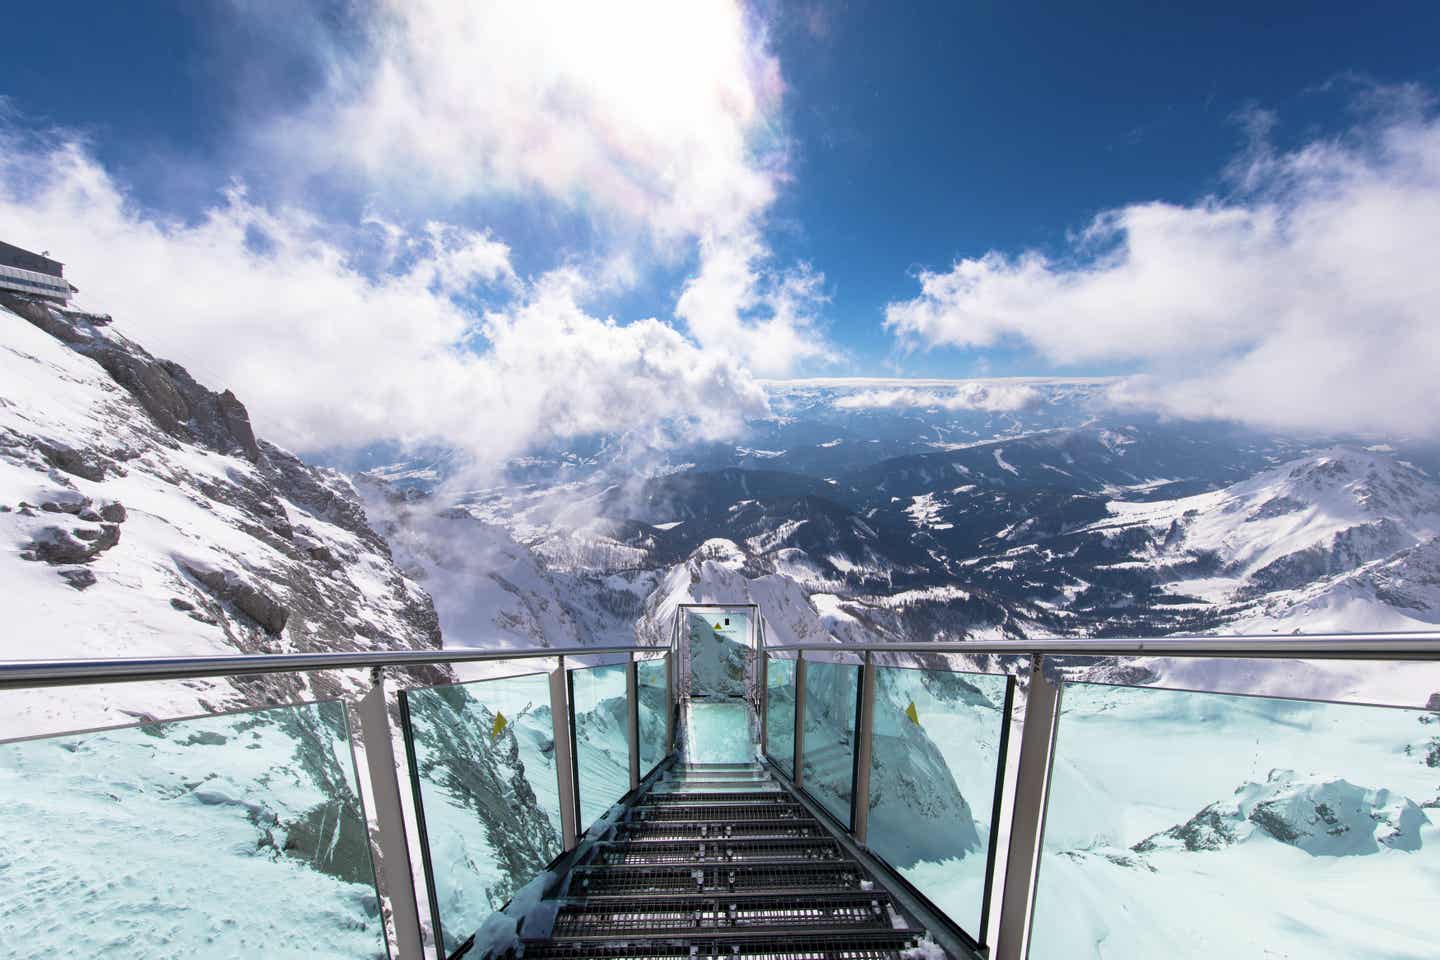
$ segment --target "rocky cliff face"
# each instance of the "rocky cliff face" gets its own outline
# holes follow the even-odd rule
[[[438,647],[439,625],[430,597],[395,566],[387,543],[371,526],[351,483],[339,472],[317,469],[255,436],[243,403],[229,391],[216,394],[176,364],[154,357],[98,317],[18,297],[0,296],[0,581],[9,600],[0,656],[15,658],[195,655]],[[124,720],[125,715],[165,715],[339,693],[340,680],[316,675],[171,685],[162,694],[120,686],[66,699],[63,709],[41,692],[25,696],[20,730]]]

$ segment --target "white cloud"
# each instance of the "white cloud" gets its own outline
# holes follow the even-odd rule
[[[1433,402],[1435,358],[1440,356],[1440,271],[1434,263],[1440,244],[1440,124],[1409,114],[1336,141],[1317,142],[1290,153],[1252,148],[1231,171],[1242,191],[1234,198],[1210,197],[1190,206],[1146,202],[1102,213],[1061,259],[1030,250],[1014,257],[995,252],[957,262],[948,272],[922,272],[920,296],[887,306],[886,325],[906,344],[984,349],[1019,339],[1056,365],[1137,361],[1147,372],[1127,382],[1117,396],[1187,416],[1231,418],[1287,429],[1415,434],[1440,433]]]
[[[367,42],[356,48],[337,48],[327,81],[304,108],[268,119],[257,134],[264,149],[305,179],[351,178],[388,200],[453,205],[500,195],[543,199],[589,216],[620,263],[642,258],[671,264],[696,254],[698,270],[685,284],[675,312],[698,342],[766,375],[789,374],[801,363],[834,359],[817,322],[823,278],[806,265],[778,268],[764,239],[764,219],[788,173],[781,114],[784,86],[778,61],[769,49],[764,22],[736,0],[676,4],[667,0],[614,4],[473,3],[468,0],[379,0],[367,9]]]
[[[361,8],[365,44],[335,49],[326,82],[303,109],[268,120],[259,133],[262,141],[308,174],[359,175],[365,183],[398,195],[452,201],[479,195],[538,193],[643,229],[660,241],[743,232],[772,201],[782,174],[785,146],[778,132],[783,86],[778,60],[768,51],[763,23],[735,0],[708,0],[679,4],[661,0],[624,3],[475,3],[468,0],[377,0]],[[252,10],[261,19],[274,14],[262,6]]]
[[[766,270],[764,263],[768,255],[765,246],[752,232],[736,237],[703,240],[700,246],[700,271],[686,282],[675,311],[698,341],[709,349],[722,351],[761,376],[781,376],[807,361],[833,361],[836,353],[818,330],[817,315],[826,298],[822,289],[823,277],[805,265],[779,273]]]
[[[0,135],[0,218],[9,240],[56,251],[90,306],[115,313],[116,327],[159,355],[175,359],[213,387],[233,386],[248,406],[262,436],[302,450],[397,438],[446,440],[490,463],[539,441],[586,431],[639,431],[676,417],[707,438],[737,430],[742,417],[765,411],[763,393],[746,371],[653,318],[624,325],[588,315],[580,306],[588,282],[576,272],[556,271],[532,283],[514,276],[506,245],[484,233],[436,223],[414,233],[376,222],[381,270],[361,273],[331,227],[298,210],[261,208],[237,188],[193,223],[159,221],[133,208],[118,185],[79,144],[24,142]],[[479,316],[458,304],[456,293],[492,294],[500,305]]]
[[[1021,384],[967,382],[945,392],[912,388],[871,389],[841,397],[833,404],[839,409],[941,408],[947,410],[974,410],[988,412],[1013,412],[1028,408],[1040,402],[1042,398],[1040,392],[1030,385]]]

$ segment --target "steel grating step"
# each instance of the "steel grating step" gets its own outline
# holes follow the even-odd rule
[[[689,795],[717,793],[753,793],[776,794],[781,793],[779,785],[763,780],[747,781],[725,780],[700,780],[696,781],[665,781],[655,784],[649,796],[685,794]]]
[[[860,891],[868,879],[859,865],[846,861],[825,862],[781,861],[766,862],[757,861],[705,865],[699,867],[679,866],[598,866],[578,868],[572,873],[567,898],[630,897],[682,894],[818,893],[828,891]]]
[[[595,844],[592,862],[599,865],[702,864],[709,862],[774,861],[836,861],[844,859],[843,851],[836,841],[828,837],[810,838],[783,838],[729,839],[698,841],[653,841],[638,843],[608,841]]]
[[[768,790],[713,791],[696,794],[648,792],[638,802],[638,807],[659,806],[676,803],[768,804],[789,796],[776,788]]]
[[[592,901],[565,905],[556,916],[551,938],[612,940],[618,937],[655,936],[716,937],[737,933],[786,935],[792,932],[831,932],[839,930],[906,930],[905,922],[882,892],[858,892],[815,895],[792,894],[783,898],[772,895],[692,896],[628,899],[620,902]]]
[[[771,819],[729,823],[677,821],[637,821],[620,824],[618,839],[634,842],[646,842],[654,840],[677,840],[828,837],[828,832],[815,820],[785,819]]]
[[[824,935],[801,938],[786,936],[783,941],[755,938],[734,938],[694,946],[681,939],[634,942],[599,943],[527,942],[524,951],[525,960],[667,960],[671,958],[694,958],[698,960],[902,960],[902,954],[917,942],[914,937],[892,932],[876,933],[855,932],[849,935]]]
[[[798,803],[774,801],[763,804],[731,804],[686,801],[674,803],[637,806],[632,809],[632,817],[639,820],[652,821],[731,822],[796,819],[811,819],[809,813]]]

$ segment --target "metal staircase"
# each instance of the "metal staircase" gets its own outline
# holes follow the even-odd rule
[[[925,935],[918,925],[808,809],[757,764],[675,765],[630,804],[621,817],[583,850],[540,914],[553,923],[526,923],[525,960],[572,958],[773,958],[777,960],[898,960]]]

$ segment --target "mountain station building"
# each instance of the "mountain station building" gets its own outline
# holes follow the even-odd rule
[[[68,302],[77,290],[63,276],[64,265],[42,254],[38,254],[0,241],[0,289],[30,294],[63,303]]]

